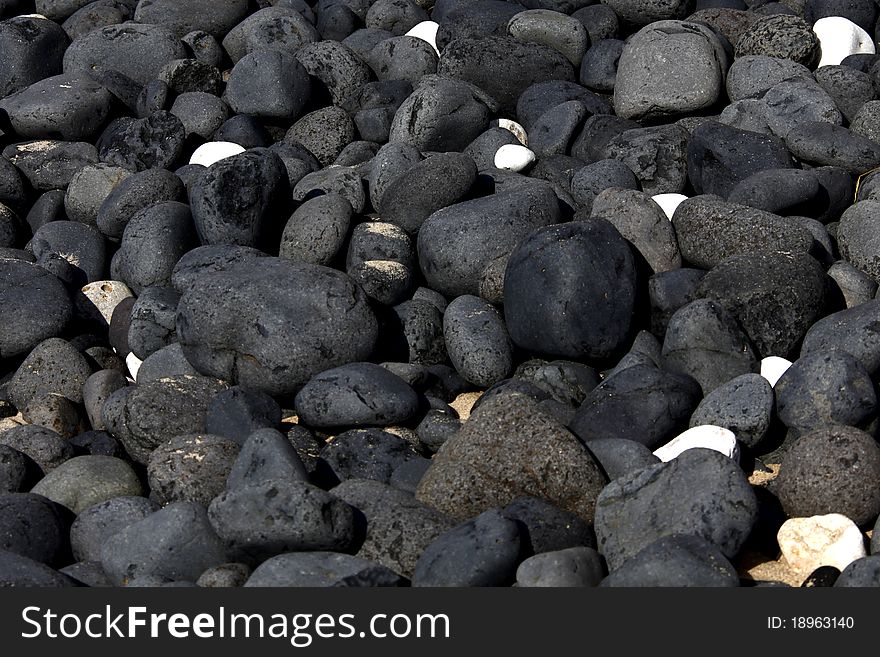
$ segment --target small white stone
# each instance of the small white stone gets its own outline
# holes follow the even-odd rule
[[[130,352],[127,356],[125,361],[129,371],[130,377],[133,381],[137,381],[137,375],[140,367],[143,361],[134,354]]]
[[[423,40],[430,44],[439,56],[439,50],[437,46],[436,40],[439,24],[433,21],[424,21],[419,23],[409,30],[405,35]]]
[[[739,449],[735,435],[729,430],[723,427],[712,425],[701,425],[689,429],[658,449],[654,453],[661,461],[667,462],[672,460],[688,449],[699,448],[705,448],[715,450],[735,460],[739,459]]]
[[[675,211],[681,203],[689,198],[685,195],[673,193],[653,195],[652,200],[659,205],[666,215],[668,219],[672,219]]]
[[[32,18],[46,20],[50,20],[44,15],[35,13],[33,14],[27,14],[18,16],[18,18]]]
[[[820,42],[821,50],[821,58],[818,66],[837,65],[841,63],[843,59],[852,54],[875,54],[875,45],[872,38],[865,30],[846,18],[838,16],[831,16],[820,19],[814,23],[813,30]]]
[[[790,567],[803,579],[821,566],[832,566],[842,571],[852,562],[866,556],[864,537],[859,529],[852,520],[841,514],[829,514],[802,518],[793,518],[786,521],[778,531],[777,540],[783,557]]]
[[[524,146],[513,144],[505,144],[499,148],[495,155],[494,160],[495,168],[518,172],[523,170],[536,161],[536,156],[534,152]]]
[[[528,147],[528,136],[523,126],[517,122],[509,119],[500,118],[491,122],[491,127],[496,127],[507,130],[512,133],[523,146]]]
[[[773,387],[792,364],[792,362],[784,358],[774,356],[770,356],[763,359],[760,366],[760,373],[770,384]]]
[[[219,141],[205,143],[196,149],[190,159],[189,164],[200,165],[208,167],[219,161],[243,152],[247,150],[240,145],[232,142]]]
[[[76,308],[79,315],[84,318],[99,321],[103,320],[109,325],[113,312],[118,304],[125,299],[134,296],[126,284],[120,281],[108,280],[103,280],[90,283],[81,288],[82,295],[77,295],[76,302]]]

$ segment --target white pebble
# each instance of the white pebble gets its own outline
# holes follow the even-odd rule
[[[760,366],[760,373],[770,384],[773,387],[792,364],[792,362],[784,358],[774,356],[770,356],[763,359]]]
[[[33,14],[27,14],[18,16],[17,18],[32,18],[46,20],[50,20],[44,15],[35,13]]]
[[[125,361],[129,371],[131,380],[136,382],[137,378],[137,374],[141,365],[143,361],[134,354],[130,352],[127,356]]]
[[[653,195],[652,200],[659,205],[666,215],[668,219],[672,219],[675,211],[681,203],[689,198],[685,195],[673,193]]]
[[[494,160],[495,167],[502,169],[518,172],[523,170],[536,161],[536,156],[534,152],[524,146],[513,144],[505,144],[499,148],[495,155]]]
[[[509,119],[500,118],[491,122],[491,126],[507,130],[513,134],[523,146],[528,146],[528,136],[523,126],[517,122]]]
[[[705,448],[715,450],[735,460],[739,459],[739,449],[735,435],[728,429],[713,425],[702,425],[689,429],[658,449],[654,453],[661,461],[667,462],[672,460],[688,449],[699,448]]]
[[[76,300],[77,310],[82,317],[98,321],[102,320],[109,325],[113,312],[118,304],[125,299],[134,296],[126,284],[120,281],[108,280],[102,280],[90,283],[81,288],[82,296],[77,295]]]
[[[871,36],[863,29],[848,19],[840,16],[824,17],[814,23],[813,30],[820,42],[821,48],[821,58],[818,66],[837,65],[841,63],[843,59],[852,54],[875,54],[875,45]]]
[[[232,142],[219,141],[205,143],[197,148],[190,159],[189,164],[200,165],[208,167],[219,161],[243,152],[247,150],[240,145]]]
[[[863,534],[852,520],[841,514],[828,514],[803,518],[792,518],[783,523],[777,535],[777,540],[783,557],[790,567],[803,579],[821,566],[832,566],[842,571],[852,562],[866,556]]]
[[[439,56],[439,50],[437,47],[436,39],[439,23],[432,21],[424,21],[419,23],[409,30],[405,35],[423,40],[430,44]]]

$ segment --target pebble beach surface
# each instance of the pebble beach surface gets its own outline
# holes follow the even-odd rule
[[[587,586],[880,586],[880,405],[880,58],[875,53],[879,11],[873,0],[522,0],[0,0],[0,586]]]

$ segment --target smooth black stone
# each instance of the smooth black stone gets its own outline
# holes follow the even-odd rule
[[[71,438],[69,441],[77,453],[85,453],[85,455],[102,456],[106,456],[118,458],[125,458],[126,456],[120,443],[108,433],[104,431],[93,430],[81,433]]]
[[[142,87],[135,101],[135,116],[141,119],[149,117],[153,113],[169,109],[171,98],[171,91],[167,84],[160,80],[153,80]]]
[[[137,578],[148,576],[159,577],[174,581],[183,580],[195,581],[204,570],[228,562],[226,549],[211,527],[204,507],[193,502],[178,502],[169,505],[117,531],[105,541],[101,551],[101,563],[105,572],[115,585],[124,585]]]
[[[278,482],[295,481],[308,482],[309,478],[306,467],[295,446],[306,444],[301,438],[310,438],[309,432],[297,432],[298,438],[289,438],[277,430],[269,428],[262,428],[251,433],[244,442],[227,479],[226,490],[233,491],[251,486],[274,481]],[[314,454],[313,460],[317,459],[317,442],[313,441],[309,448],[313,448]]]
[[[470,295],[463,295],[452,301],[444,314],[443,325],[447,352],[452,363],[464,379],[480,387],[487,387],[505,378],[513,367],[513,355],[512,346],[502,315],[492,306],[478,297]]]
[[[824,425],[841,424],[856,427],[866,427],[877,414],[877,400],[873,382],[856,358],[844,351],[823,351],[822,353],[808,354],[795,361],[780,378],[774,389],[776,395],[778,416],[786,426],[797,433],[804,433]]]
[[[709,425],[721,426],[733,432],[740,443],[752,449],[758,448],[768,433],[775,414],[775,398],[773,389],[767,380],[759,374],[749,373],[734,378],[707,394],[697,407],[691,417],[690,426]]]
[[[119,71],[136,82],[144,84],[157,77],[162,67],[172,60],[185,58],[187,54],[184,46],[173,33],[163,27],[155,25],[136,25],[131,23],[105,27],[82,36],[73,43],[64,54],[64,73],[71,73],[88,70],[95,66],[100,66]]]
[[[599,376],[594,369],[586,365],[571,361],[554,361],[546,362],[539,360],[534,360],[525,362],[518,366],[514,374],[514,378],[530,383],[549,394],[552,399],[568,405],[576,406],[580,404],[590,391],[594,389],[599,382]]]
[[[175,436],[204,432],[204,419],[211,400],[226,387],[220,382],[206,377],[176,376],[118,390],[107,399],[102,410],[102,418],[108,431],[123,444],[132,459],[139,463],[146,464],[152,451]]]
[[[96,164],[99,158],[98,150],[91,143],[43,140],[35,142],[26,142],[7,146],[2,153],[3,157],[11,162],[36,191],[46,191],[66,188],[75,174],[85,166]]]
[[[739,326],[734,316],[718,303],[707,299],[698,299],[677,310],[668,321],[663,344],[662,363],[665,370],[693,377],[700,385],[705,395],[740,375],[758,371],[759,363],[748,337]]]
[[[255,432],[262,429],[275,429],[280,426],[282,418],[281,408],[275,400],[265,393],[239,386],[234,386],[217,394],[208,407],[205,422],[205,431],[211,434],[226,437],[242,444]]]
[[[29,456],[18,450],[6,445],[0,445],[0,494],[26,492],[43,477],[42,469]]]
[[[271,145],[271,138],[262,123],[253,117],[245,115],[236,115],[227,120],[214,132],[213,141],[226,141],[238,144],[247,149],[251,148],[266,147]]]
[[[520,529],[520,539],[522,546],[522,555],[544,553],[576,547],[596,547],[596,540],[592,525],[570,512],[562,509],[544,500],[533,497],[519,497],[509,504],[501,511],[504,517],[516,521]]]
[[[0,550],[0,585],[7,587],[27,587],[56,588],[77,586],[77,581],[39,562],[10,551]]]
[[[617,74],[617,66],[624,47],[624,42],[618,39],[608,38],[593,44],[584,56],[581,62],[579,80],[582,85],[594,91],[608,93],[613,92]]]
[[[544,228],[534,232],[520,244],[510,257],[504,279],[504,310],[507,327],[513,342],[522,348],[541,353],[572,358],[601,358],[611,356],[620,349],[630,333],[636,292],[636,273],[633,259],[626,242],[611,224],[601,218]],[[582,291],[572,299],[569,292],[573,286]]]
[[[203,277],[217,273],[221,273],[233,268],[244,261],[266,257],[266,254],[252,247],[229,245],[208,245],[195,248],[188,252],[179,259],[172,273],[172,286],[182,294],[197,286]]]
[[[262,248],[268,252],[274,249],[282,229],[279,219],[288,204],[289,187],[285,168],[279,157],[268,149],[248,151],[223,160],[213,166],[194,183],[189,195],[194,223],[203,244],[229,244]]]
[[[209,140],[218,128],[219,129],[229,116],[230,112],[229,108],[224,101],[209,93],[198,91],[184,92],[176,98],[169,111],[179,119],[184,126],[187,138],[197,137],[202,139]]]
[[[618,160],[611,159],[596,161],[580,169],[571,178],[571,195],[583,211],[587,213],[591,211],[595,198],[603,191],[609,188],[616,188],[638,190],[639,186],[638,179],[628,166]]]
[[[74,515],[66,508],[41,495],[30,493],[1,493],[0,498],[0,550],[9,551],[45,564],[52,567],[67,565],[71,560],[69,533]]]
[[[617,567],[600,583],[601,587],[737,587],[740,580],[735,569],[718,547],[700,537],[687,534],[660,538],[652,543]]]
[[[439,587],[444,586],[499,586],[511,583],[515,578],[516,568],[521,560],[521,543],[519,526],[516,522],[505,517],[497,510],[490,510],[438,536],[424,551],[416,564],[412,579],[413,586]]]
[[[311,85],[307,71],[292,53],[276,50],[258,50],[247,55],[238,61],[233,68],[222,97],[234,113],[264,119],[291,121],[298,118],[309,99],[311,91]]]
[[[267,7],[252,14],[232,28],[222,41],[222,45],[233,62],[237,62],[247,54],[257,50],[269,48],[293,53],[302,46],[317,41],[319,37],[318,31],[304,16],[294,9],[282,6],[277,7]]]
[[[296,396],[296,409],[301,421],[308,426],[319,427],[362,426],[385,426],[404,422],[413,417],[418,410],[418,397],[413,389],[400,378],[380,366],[370,363],[350,363],[321,373],[309,380]]]
[[[647,467],[613,481],[602,491],[597,501],[595,528],[600,550],[612,571],[659,538],[676,534],[694,534],[716,545],[727,558],[735,557],[749,535],[757,519],[758,503],[745,475],[735,462],[716,451],[705,449],[690,449],[669,462]]]
[[[834,586],[841,573],[840,570],[833,566],[821,566],[812,572],[803,582],[799,587],[806,588],[829,587]]]
[[[139,383],[146,383],[164,378],[186,375],[197,376],[198,372],[185,358],[179,343],[174,343],[153,353],[145,359],[138,370],[137,379]]]
[[[812,324],[804,337],[800,352],[802,356],[808,354],[819,353],[836,349],[844,351],[856,357],[865,369],[873,376],[880,368],[880,336],[877,329],[880,318],[880,300],[871,300],[853,308],[836,312],[820,319]]]
[[[880,586],[880,556],[876,555],[872,555],[857,560],[849,564],[840,575],[834,583],[834,587],[876,587]]]
[[[461,151],[488,127],[491,113],[499,108],[497,102],[481,89],[464,81],[439,75],[429,76],[423,77],[412,94],[400,106],[394,116],[389,133],[389,141],[409,144],[421,151]]]
[[[346,554],[321,551],[323,552],[292,552],[279,555],[265,561],[257,567],[243,586],[248,587],[329,587],[370,585],[393,586],[402,586],[401,577],[392,571],[369,560]]]
[[[642,443],[624,438],[599,438],[588,441],[587,448],[593,455],[611,481],[630,473],[660,462],[650,449]]]
[[[656,449],[686,428],[688,419],[702,397],[699,385],[692,377],[663,371],[647,365],[637,365],[623,370],[605,380],[584,399],[569,427],[580,439],[588,444],[593,440],[607,438],[623,438],[641,443],[652,449]]]
[[[144,497],[124,496],[114,498],[90,507],[78,515],[70,529],[70,538],[74,557],[79,561],[100,561],[102,547],[109,538],[127,526],[143,519],[158,509],[157,505]]]
[[[120,239],[128,222],[134,215],[150,206],[163,201],[185,201],[185,190],[180,178],[165,169],[149,169],[131,175],[119,182],[101,204],[97,217],[97,224],[102,233],[109,238]]]
[[[476,178],[477,170],[471,157],[465,154],[443,153],[423,160],[395,177],[382,194],[378,209],[383,220],[399,226],[411,234],[416,233],[427,218],[433,213],[457,202],[467,194]]]
[[[602,115],[611,114],[611,107],[607,101],[597,94],[573,82],[560,79],[553,79],[534,83],[522,92],[517,101],[516,116],[527,132],[531,132],[532,128],[545,113],[563,103],[573,100],[577,100],[582,104],[589,114]],[[635,122],[626,122],[633,127],[638,127]]]
[[[123,232],[120,247],[111,261],[110,273],[114,280],[123,281],[137,296],[150,287],[169,287],[174,268],[180,257],[198,245],[198,238],[189,205],[174,201],[167,201],[154,204],[137,213],[128,221]]]
[[[61,74],[64,54],[70,43],[70,39],[56,22],[19,15],[11,18],[7,17],[0,26],[0,49],[4,54],[3,61],[0,65],[0,97],[5,97],[53,75]]]

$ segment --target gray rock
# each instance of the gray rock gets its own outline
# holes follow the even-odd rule
[[[805,66],[787,58],[764,55],[741,55],[736,57],[727,73],[726,86],[729,98],[734,102],[745,99],[760,98],[770,89],[780,82],[794,80],[802,80],[809,81],[813,79],[810,70]]]
[[[614,569],[601,583],[601,587],[738,587],[739,577],[736,570],[717,546],[699,536],[686,534],[665,536],[655,541]]]
[[[4,110],[15,133],[23,139],[50,138],[59,138],[70,141],[89,140],[100,130],[110,113],[112,96],[106,89],[83,73],[50,77],[39,81],[24,89],[0,100],[0,110]]]
[[[262,49],[270,49],[286,51],[293,53],[301,47],[319,40],[320,36],[317,30],[301,13],[290,7],[270,6],[253,13],[230,30],[222,41],[222,45],[233,62],[236,63],[249,53]]]
[[[582,210],[589,213],[597,195],[606,189],[613,188],[639,190],[639,182],[632,170],[624,163],[615,159],[595,161],[576,172],[571,178],[571,189],[572,197],[579,203]]]
[[[623,438],[599,438],[589,441],[587,448],[595,458],[611,481],[630,473],[660,462],[659,458],[654,455],[650,448],[640,442]]]
[[[0,585],[7,587],[35,587],[56,588],[77,586],[77,581],[39,562],[16,553],[0,549]]]
[[[374,561],[404,576],[411,576],[419,557],[435,538],[455,525],[452,519],[415,499],[412,495],[377,481],[350,479],[331,490],[332,494],[342,499],[360,512],[366,520],[366,534],[356,556]]]
[[[809,253],[813,248],[813,237],[807,229],[793,220],[760,210],[736,203],[727,202],[712,196],[696,196],[682,202],[675,211],[672,221],[677,236],[682,258],[693,266],[710,269],[733,255],[752,253],[757,250],[773,250]]]
[[[47,140],[41,140],[14,144],[6,147],[2,153],[3,157],[11,162],[34,189],[39,191],[62,190],[67,187],[75,174],[87,165],[96,164],[99,159],[98,151],[92,144],[80,141],[74,142]]]
[[[692,376],[700,385],[705,396],[738,376],[759,370],[760,365],[748,337],[739,326],[734,316],[716,302],[706,299],[698,299],[677,310],[669,320],[663,343],[662,366],[669,371]]]
[[[849,263],[869,276],[876,282],[880,280],[880,261],[876,254],[877,247],[880,243],[880,232],[876,231],[872,218],[880,206],[880,202],[873,200],[865,200],[854,204],[847,209],[841,217],[837,232],[837,239],[841,254]]]
[[[516,522],[506,518],[497,509],[490,509],[440,535],[424,550],[415,566],[412,579],[413,586],[430,587],[496,586],[508,585],[514,581],[521,554],[520,530]]]
[[[513,365],[512,346],[502,316],[495,308],[478,297],[470,295],[463,295],[452,301],[444,314],[443,325],[447,352],[453,365],[464,379],[480,387],[488,387],[505,378],[509,373]]]
[[[856,427],[866,427],[877,414],[877,400],[874,386],[869,375],[856,358],[844,351],[829,351],[803,355],[783,374],[774,388],[778,414],[783,423],[798,434],[802,434],[825,425],[841,424]]]
[[[279,258],[303,263],[329,266],[342,248],[348,235],[353,211],[350,203],[341,195],[330,193],[307,200],[291,215],[284,228],[279,249]]]
[[[838,260],[828,270],[828,274],[840,290],[847,308],[852,308],[875,298],[878,287],[877,282],[862,271],[843,260]]]
[[[129,525],[144,519],[160,507],[145,497],[131,497],[123,496],[113,498],[90,507],[79,514],[74,521],[70,530],[70,540],[74,558],[86,562],[100,562],[103,545],[109,538]]]
[[[5,54],[3,64],[0,68],[0,97],[5,97],[41,80],[62,73],[63,54],[70,44],[70,40],[61,26],[53,21],[19,15],[12,18],[6,18],[0,26],[0,47]]]
[[[604,567],[601,556],[595,549],[587,547],[575,547],[536,555],[525,560],[519,565],[516,575],[516,583],[518,587],[597,587],[604,576]]]
[[[145,359],[138,370],[137,377],[139,383],[144,384],[161,379],[182,376],[199,376],[198,372],[186,359],[178,342],[174,343],[153,353]]]
[[[0,493],[0,550],[9,551],[53,567],[69,562],[70,549],[69,532],[73,517],[68,509],[38,494],[28,493]]]
[[[26,424],[7,429],[0,436],[0,445],[5,445],[13,448],[23,453],[37,464],[45,474],[49,472],[74,456],[74,448],[70,442],[51,429],[36,425]]]
[[[151,0],[147,2],[138,2],[134,15],[135,22],[150,23],[163,25],[174,31],[177,36],[181,37],[196,30],[207,32],[217,38],[221,38],[247,16],[248,6],[247,0],[197,0],[183,4],[170,0]]]
[[[498,109],[497,102],[480,89],[464,81],[438,76],[424,76],[413,92],[398,108],[390,127],[389,142],[409,144],[421,151],[461,151],[489,126],[490,113]]]
[[[754,372],[735,377],[706,395],[697,407],[691,417],[690,426],[709,425],[721,426],[733,432],[738,441],[750,448],[756,448],[767,435],[774,415],[775,399],[773,389],[765,378]]]
[[[763,97],[765,119],[771,132],[783,139],[787,139],[793,129],[810,122],[823,122],[840,126],[843,122],[843,116],[839,110],[835,101],[821,86],[810,80],[796,79],[778,83],[768,90]]]
[[[817,69],[815,76],[817,81],[833,100],[847,121],[852,122],[864,104],[874,100],[876,94],[871,77],[868,73],[843,65],[828,65]]]
[[[132,175],[130,171],[121,168],[99,163],[100,164],[86,166],[73,176],[67,189],[64,201],[65,210],[69,219],[96,227],[100,208],[116,187],[127,178]]]
[[[307,470],[292,441],[275,429],[260,429],[252,433],[243,444],[227,478],[226,489],[232,491],[249,486],[276,481],[295,481],[308,482]]]
[[[418,409],[418,398],[414,390],[399,377],[378,365],[370,363],[350,363],[340,367],[326,370],[309,380],[296,395],[295,406],[301,421],[308,426],[319,427],[362,426],[384,426],[402,423],[414,416]]]
[[[714,299],[735,317],[751,340],[760,358],[772,355],[787,357],[800,342],[808,330],[821,315],[826,291],[826,276],[820,264],[812,257],[804,253],[767,251],[730,257],[703,277],[696,293],[696,297]]]
[[[215,530],[235,554],[247,560],[261,561],[284,552],[318,550],[336,551],[350,549],[355,539],[354,515],[350,506],[336,496],[303,481],[267,481],[223,492],[209,504],[208,515]]]
[[[712,30],[701,24],[682,21],[660,21],[641,30],[628,41],[621,54],[614,92],[614,105],[617,116],[628,119],[635,119],[679,115],[706,109],[716,102],[722,90],[726,58],[723,48]]]
[[[854,588],[863,587],[876,587],[880,586],[880,555],[872,555],[857,560],[849,564],[841,573],[833,585],[836,587],[850,587]]]
[[[780,14],[767,17],[748,26],[735,44],[735,53],[737,58],[750,55],[763,55],[790,59],[811,69],[815,68],[819,61],[821,53],[819,39],[806,22],[798,16]]]
[[[429,463],[406,440],[388,432],[375,429],[347,431],[334,437],[320,452],[320,468],[325,467],[330,471],[325,475],[330,486],[350,479],[368,479],[390,484],[396,472],[411,462],[415,461]]]
[[[132,458],[139,463],[146,464],[155,448],[177,435],[203,433],[206,412],[211,400],[227,386],[218,381],[202,376],[176,376],[162,379],[129,388],[121,389],[111,395],[105,403],[101,416],[109,432],[121,441]]]
[[[745,475],[735,462],[714,450],[696,448],[686,451],[672,461],[648,467],[612,481],[602,492],[597,501],[595,527],[600,550],[612,571],[659,538],[676,534],[694,534],[717,546],[727,559],[736,556],[757,521],[758,503]]]
[[[345,274],[319,266],[294,263],[279,259],[260,259],[245,261],[226,271],[202,279],[184,294],[178,307],[177,333],[186,358],[200,371],[240,385],[273,394],[294,394],[315,374],[347,362],[364,360],[372,352],[377,334],[377,323],[364,294]],[[231,287],[239,290],[233,299],[227,293]]]
[[[329,552],[298,552],[278,555],[260,564],[244,585],[246,587],[321,587],[348,586],[347,581],[364,577],[371,578],[380,578],[386,581],[399,580],[399,576],[392,571],[372,561],[352,555]]]
[[[183,184],[178,176],[164,169],[147,169],[147,170],[131,174],[117,184],[102,202],[96,216],[97,226],[105,236],[119,240],[123,235],[124,229],[129,220],[140,211],[161,201],[186,201],[185,190]]]
[[[228,563],[210,568],[203,572],[196,581],[196,585],[205,588],[230,588],[243,586],[252,574],[251,568],[245,564],[239,563]]]
[[[151,499],[163,506],[173,502],[190,501],[206,506],[226,488],[227,479],[239,453],[239,444],[225,437],[208,434],[184,434],[176,436],[159,446],[151,453],[147,468]]]
[[[605,189],[594,198],[590,212],[590,218],[598,217],[608,220],[636,249],[644,258],[653,273],[681,268],[682,263],[676,235],[672,224],[661,208],[646,194],[635,190],[621,189]]]
[[[666,193],[679,193],[683,191],[687,180],[687,147],[688,133],[678,125],[664,125],[652,127],[627,129],[623,124],[623,131],[617,134],[616,130],[609,135],[609,139],[600,152],[600,156],[591,159],[616,159],[627,165],[635,174],[644,192],[650,196]],[[590,124],[589,119],[579,139],[589,136],[588,128]]]
[[[0,445],[0,494],[7,493],[18,493],[28,491],[43,475],[42,470],[32,459],[22,452],[7,445]]]
[[[350,48],[343,43],[326,39],[307,44],[296,51],[296,58],[310,75],[322,82],[329,92],[332,103],[340,107],[345,107],[356,100],[362,89],[372,78],[369,66]]]
[[[503,506],[524,495],[542,498],[565,510],[573,512],[588,522],[592,521],[595,497],[607,481],[593,457],[575,437],[553,418],[541,411],[535,402],[521,394],[511,393],[495,396],[480,404],[459,432],[447,441],[433,460],[431,467],[422,479],[416,494],[417,499],[461,520],[471,517],[489,508]]]
[[[281,425],[282,411],[277,402],[267,394],[238,386],[234,386],[216,395],[209,406],[205,421],[205,429],[207,433],[225,437],[242,445],[253,432],[263,429],[275,429]]]
[[[211,527],[204,507],[193,502],[177,502],[153,513],[143,519],[128,525],[108,538],[101,549],[101,563],[105,572],[115,585],[126,585],[129,581],[146,576],[165,578],[174,581],[195,581],[206,569],[228,562],[225,547]]]
[[[880,474],[880,447],[870,435],[858,429],[841,425],[826,425],[804,434],[791,444],[782,460],[778,477],[774,481],[774,491],[788,517],[805,517],[835,513],[845,515],[858,525],[867,525],[874,522],[880,512],[880,493],[874,483]]]
[[[792,129],[786,136],[785,141],[792,154],[804,161],[818,165],[826,165],[842,167],[854,175],[859,175],[880,165],[880,145],[843,127],[822,121],[820,122],[805,122]]]
[[[71,343],[59,338],[50,338],[36,345],[16,371],[7,388],[10,399],[19,409],[23,409],[32,399],[50,393],[55,393],[66,397],[76,403],[82,403],[83,399],[82,389],[92,372],[91,367],[86,359]]]
[[[107,456],[90,455],[75,457],[63,463],[46,475],[31,491],[66,507],[78,514],[95,505],[117,497],[138,496],[144,492],[139,478],[130,465],[121,459]]]
[[[583,23],[561,12],[548,9],[530,9],[516,14],[507,24],[507,30],[510,35],[522,41],[542,44],[553,48],[562,54],[575,66],[579,66],[590,44],[588,33]]]
[[[493,262],[498,261],[503,264],[521,241],[535,229],[558,222],[561,218],[559,203],[550,186],[543,183],[529,184],[507,191],[453,205],[435,212],[423,223],[418,235],[418,250],[420,267],[430,287],[445,295],[454,297],[464,294],[479,294],[480,281]]]
[[[878,332],[880,317],[880,300],[875,299],[864,303],[851,309],[842,310],[822,318],[812,324],[804,337],[800,352],[801,356],[808,354],[817,353],[838,349],[849,353],[857,358],[865,369],[873,376],[880,368],[880,336]]]

